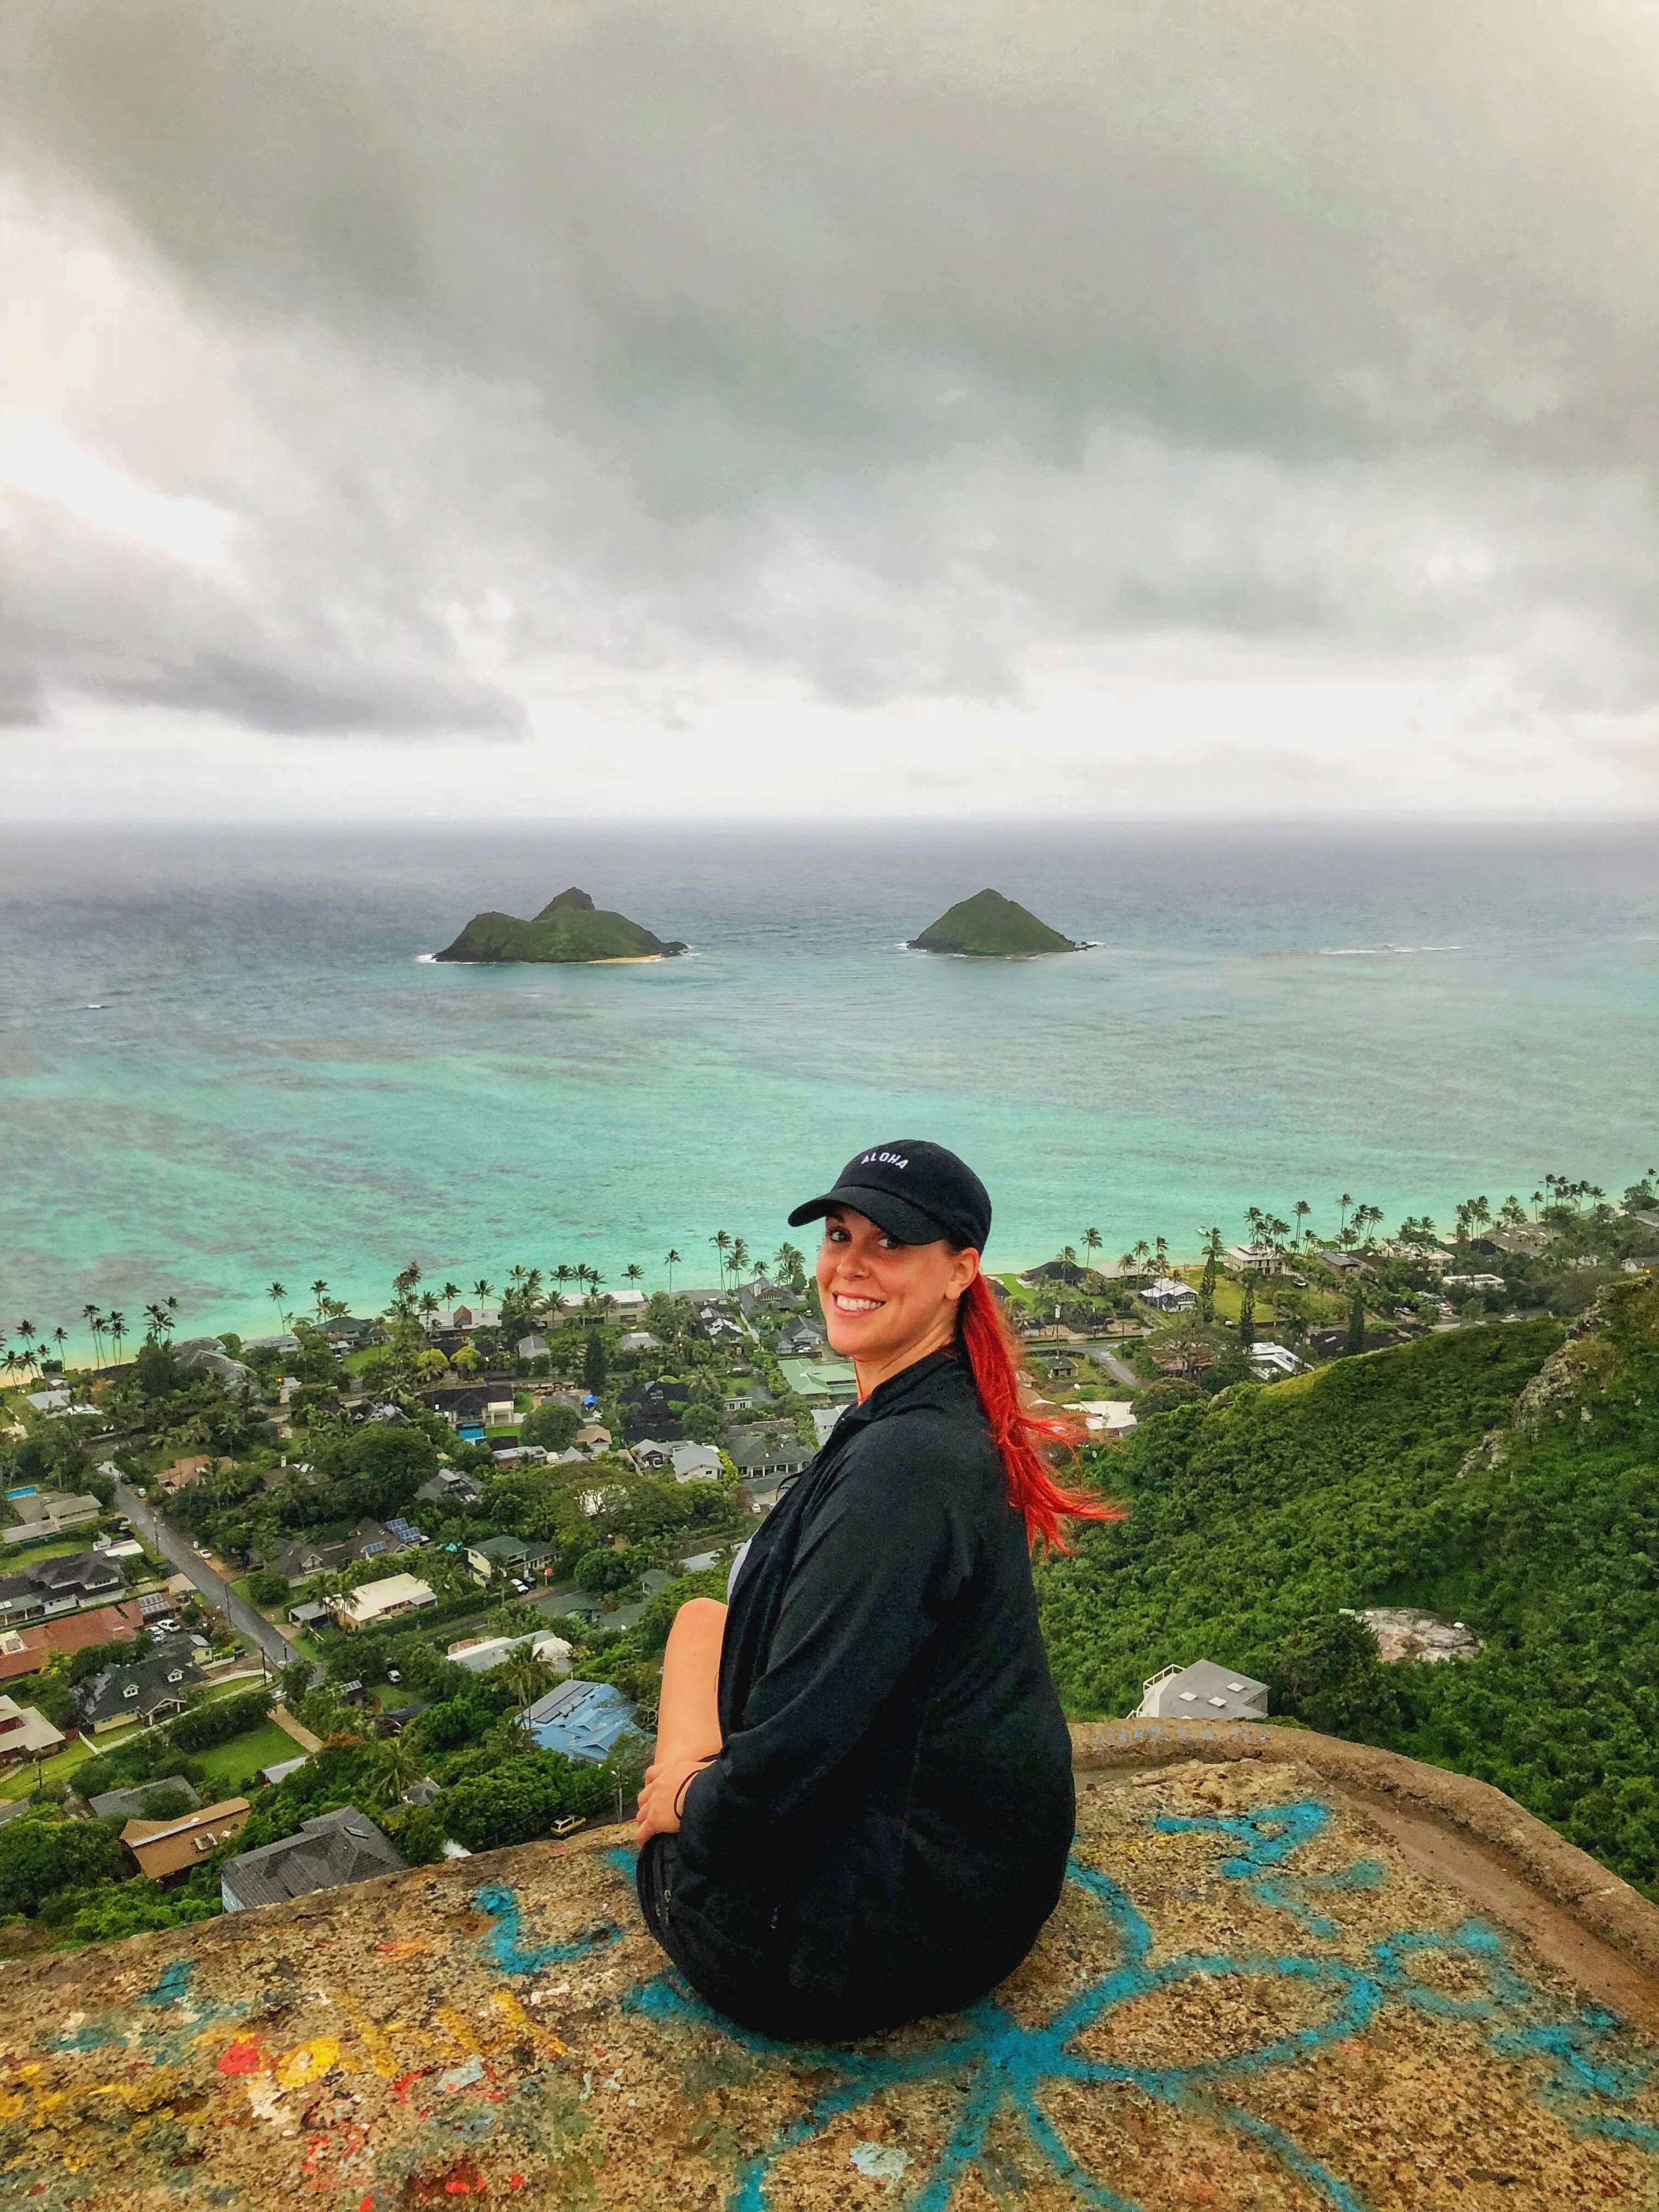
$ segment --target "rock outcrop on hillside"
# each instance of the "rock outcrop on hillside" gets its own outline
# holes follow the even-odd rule
[[[1085,944],[1066,938],[1020,905],[994,890],[988,888],[953,906],[908,944],[908,949],[967,957],[1017,958],[1085,949]]]
[[[393,2212],[472,2201],[604,2212],[830,2212],[843,2208],[1097,2203],[1162,2212],[1206,2205],[1437,2212],[1437,2208],[1650,2204],[1659,2159],[1659,1913],[1484,1785],[1318,1737],[1249,1725],[1133,1723],[1079,1730],[1079,1827],[1070,1880],[1034,1954],[983,2003],[849,2047],[780,2045],[730,2027],[681,1986],[638,1919],[624,1832],[480,1856],[146,1937],[14,1964],[5,1974],[0,2200],[126,2212],[285,2212],[299,2203]],[[1483,1820],[1512,1840],[1508,1859],[1469,1839]],[[1433,1800],[1434,1819],[1413,1815],[1413,1790]]]
[[[675,957],[690,949],[682,939],[665,940],[619,913],[597,908],[590,894],[573,886],[560,893],[529,921],[492,910],[475,915],[451,945],[434,957],[441,962],[573,963]]]

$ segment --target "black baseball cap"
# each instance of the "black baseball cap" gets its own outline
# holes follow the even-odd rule
[[[787,1217],[791,1226],[800,1226],[840,1206],[862,1213],[902,1244],[922,1244],[946,1237],[954,1244],[982,1251],[989,1234],[993,1207],[984,1185],[963,1160],[945,1147],[925,1140],[897,1139],[863,1151],[847,1164],[831,1190],[795,1208]]]

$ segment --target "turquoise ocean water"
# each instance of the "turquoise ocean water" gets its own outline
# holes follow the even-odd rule
[[[992,1263],[1028,1263],[1098,1225],[1109,1255],[1161,1232],[1182,1252],[1212,1219],[1238,1235],[1251,1201],[1285,1215],[1302,1196],[1334,1227],[1339,1194],[1444,1218],[1462,1195],[1528,1195],[1549,1169],[1619,1188],[1659,1161],[1659,846],[1650,826],[1558,832],[1078,827],[828,832],[787,828],[358,832],[0,832],[0,1326],[73,1324],[87,1300],[127,1310],[172,1292],[190,1328],[270,1326],[271,1279],[300,1294],[319,1275],[357,1307],[383,1304],[390,1273],[412,1257],[436,1281],[585,1260],[615,1285],[631,1261],[657,1285],[671,1245],[685,1255],[680,1282],[713,1280],[712,1233],[725,1227],[769,1256],[786,1234],[785,1212],[868,1140],[924,1133],[959,1147],[985,1175],[997,1206]],[[570,882],[695,951],[674,963],[585,969],[449,967],[422,960],[482,907],[528,914]],[[1014,966],[908,955],[901,940],[987,883],[1099,949]]]

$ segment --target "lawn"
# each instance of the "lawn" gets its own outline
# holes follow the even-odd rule
[[[267,1722],[257,1729],[196,1754],[205,1771],[204,1802],[210,1802],[223,1790],[241,1791],[261,1767],[301,1755],[301,1746],[274,1722]]]
[[[111,1748],[112,1743],[130,1741],[131,1732],[97,1743],[86,1737],[70,1744],[43,1762],[38,1771],[38,1779],[43,1784],[70,1779],[76,1766],[94,1753]],[[33,1795],[37,1783],[37,1771],[33,1761],[27,1761],[0,1776],[0,1801]]]

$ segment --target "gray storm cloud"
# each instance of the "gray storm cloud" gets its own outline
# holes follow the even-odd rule
[[[6,507],[0,711],[21,720],[66,696],[201,710],[267,732],[511,735],[573,658],[644,676],[718,660],[846,704],[1025,696],[1035,659],[1122,641],[1222,640],[1358,672],[1480,665],[1516,712],[1641,714],[1659,696],[1654,488],[1659,451],[1659,29],[1633,5],[1246,4],[703,5],[222,4],[161,0],[19,0],[1,32],[11,292],[5,389],[25,425]],[[67,504],[27,455],[41,418],[162,504],[94,483]]]

